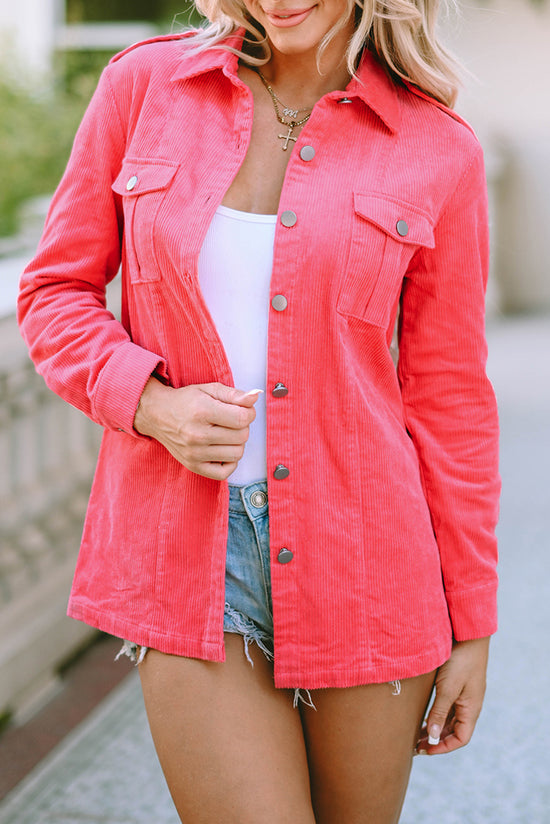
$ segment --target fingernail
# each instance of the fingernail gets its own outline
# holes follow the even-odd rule
[[[432,725],[429,731],[428,740],[428,744],[433,746],[439,744],[440,740],[441,728],[437,725]]]
[[[423,749],[421,749],[417,751],[417,755],[427,755],[427,751]]]
[[[244,397],[254,394],[263,393],[264,390],[260,389],[252,389],[245,393]]]

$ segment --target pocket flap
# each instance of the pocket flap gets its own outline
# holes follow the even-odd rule
[[[417,209],[410,204],[387,196],[369,193],[365,194],[354,192],[354,205],[356,213],[366,220],[376,225],[397,240],[406,243],[434,248],[435,244],[433,227],[427,214]]]
[[[178,164],[167,161],[150,161],[142,159],[125,158],[121,170],[112,185],[112,189],[118,194],[124,196],[137,196],[166,188],[172,180],[178,168]]]

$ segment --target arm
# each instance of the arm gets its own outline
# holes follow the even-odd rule
[[[121,206],[111,187],[119,172],[127,141],[126,134],[129,112],[121,114],[109,79],[110,67],[103,74],[76,137],[66,172],[54,197],[38,253],[23,275],[18,307],[20,325],[34,361],[50,388],[104,427],[123,430],[135,437],[145,436],[156,439],[187,469],[210,478],[225,479],[235,468],[244,448],[259,392],[246,393],[217,383],[173,389],[168,386],[165,359],[134,344],[125,328],[106,308],[105,288],[120,266],[123,223]],[[121,74],[115,86],[121,100],[132,100],[131,79]]]
[[[139,436],[132,426],[140,395],[151,374],[156,370],[163,379],[167,377],[163,358],[134,344],[126,330],[106,308],[105,287],[115,276],[120,265],[122,218],[111,185],[119,170],[126,144],[125,121],[118,109],[107,69],[103,75],[77,134],[67,169],[53,200],[37,255],[23,274],[18,305],[18,320],[34,363],[50,388],[101,425]]]
[[[443,735],[439,745],[428,746],[425,735],[418,747],[439,753],[463,745],[470,737],[483,701],[489,635],[496,631],[497,548],[494,531],[498,514],[498,425],[494,393],[485,373],[484,306],[488,264],[488,240],[485,183],[481,150],[476,146],[476,152],[446,204],[435,229],[435,249],[421,249],[413,260],[403,288],[400,334],[399,378],[402,390],[406,426],[417,449],[422,479],[440,552],[442,573],[455,642],[450,660],[439,671],[436,682],[436,699],[427,723],[434,740]]]

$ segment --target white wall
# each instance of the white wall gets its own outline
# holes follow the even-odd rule
[[[516,311],[548,311],[550,307],[550,258],[547,247],[548,227],[550,223],[550,54],[550,0],[540,5],[529,0],[469,0],[463,3],[459,0],[460,14],[453,12],[441,23],[444,40],[472,74],[465,77],[457,108],[474,127],[485,149],[491,195],[493,280],[489,306]]]
[[[2,52],[6,54],[13,53],[17,55],[19,64],[16,73],[21,69],[40,76],[49,73],[55,40],[55,26],[64,13],[64,0],[3,0],[0,4],[0,25]]]
[[[539,133],[550,128],[550,1],[540,5],[532,0],[487,0],[480,2],[459,0],[459,17],[453,11],[442,27],[446,41],[475,77],[465,78],[465,87],[459,98],[459,108],[481,132],[489,130],[494,134],[510,136]]]

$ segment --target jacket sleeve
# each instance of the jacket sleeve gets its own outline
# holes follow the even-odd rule
[[[109,79],[109,67],[103,74],[77,134],[67,168],[53,199],[37,254],[22,275],[18,305],[18,320],[35,366],[50,388],[102,426],[122,430],[141,438],[133,428],[135,411],[145,384],[155,370],[165,377],[165,363],[161,357],[134,344],[126,330],[106,308],[106,286],[116,275],[120,264],[122,221],[111,186],[119,170],[126,143],[125,129]]]
[[[486,186],[481,148],[476,144],[475,154],[441,212],[435,228],[435,249],[420,249],[412,261],[404,283],[400,316],[398,372],[404,405],[406,426],[418,453],[423,484],[440,553],[443,579],[455,639],[459,641],[491,635],[496,629],[497,548],[495,535],[500,487],[498,471],[498,423],[495,396],[485,371],[487,353],[484,329],[485,300],[488,266],[488,228]]]

